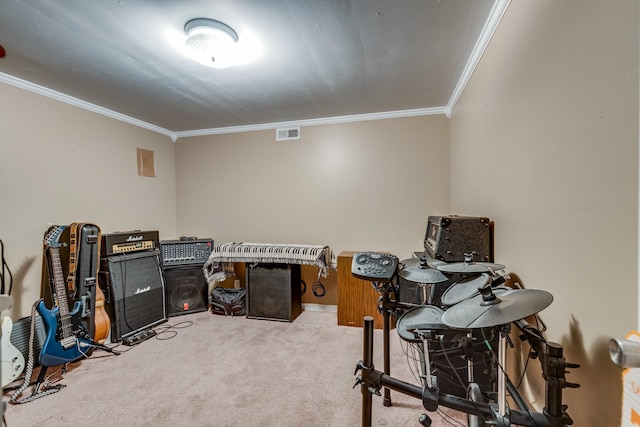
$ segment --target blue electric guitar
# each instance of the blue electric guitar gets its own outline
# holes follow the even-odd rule
[[[90,338],[81,321],[81,301],[76,301],[73,310],[69,311],[64,275],[60,258],[58,239],[65,227],[55,227],[47,235],[44,242],[49,269],[50,279],[55,288],[54,307],[50,310],[46,308],[43,300],[39,301],[36,308],[42,318],[46,333],[46,338],[41,350],[39,358],[40,363],[43,367],[56,366],[74,361],[84,356],[86,351],[80,347],[88,347]]]

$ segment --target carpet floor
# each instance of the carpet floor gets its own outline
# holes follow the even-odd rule
[[[337,313],[304,311],[291,323],[242,317],[226,317],[203,312],[173,317],[156,328],[156,336],[135,346],[118,346],[123,353],[117,356],[98,349],[87,359],[69,364],[66,375],[59,381],[66,386],[58,392],[23,404],[9,404],[4,412],[7,427],[56,426],[163,426],[278,427],[323,426],[348,427],[361,425],[361,387],[354,387],[356,363],[362,359],[362,329],[337,325]],[[391,391],[392,407],[384,407],[380,396],[373,396],[373,426],[419,426],[419,417],[425,411],[420,400]],[[408,382],[416,383],[414,373],[395,331],[390,331],[391,375]],[[429,414],[435,427],[463,426],[467,424],[464,414],[445,408]],[[382,370],[382,330],[374,333],[374,362],[377,369]],[[4,401],[8,400],[22,381],[17,381],[5,388]],[[31,386],[22,393],[21,398],[31,395]]]

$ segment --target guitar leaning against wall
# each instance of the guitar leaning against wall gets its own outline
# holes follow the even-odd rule
[[[25,371],[24,382],[12,395],[10,400],[11,404],[23,404],[58,391],[65,386],[61,384],[52,385],[51,381],[45,377],[49,367],[64,365],[90,355],[90,349],[99,348],[116,355],[120,353],[93,340],[83,323],[81,318],[82,302],[77,300],[70,312],[61,258],[59,238],[66,226],[55,226],[50,228],[44,240],[45,265],[53,299],[51,309],[47,308],[43,298],[35,302],[32,308],[29,357]],[[39,360],[41,368],[31,395],[25,398],[19,398],[22,394],[31,384],[34,360],[32,353],[36,310],[40,315],[46,332],[46,336],[40,352]],[[63,375],[67,370],[63,368]]]
[[[84,355],[83,347],[87,348],[91,345],[89,336],[81,321],[80,315],[81,311],[81,301],[76,301],[73,310],[69,311],[65,282],[60,258],[58,238],[64,227],[54,227],[45,238],[45,247],[50,280],[55,290],[54,300],[55,304],[51,310],[46,308],[43,299],[38,302],[36,308],[42,318],[46,333],[45,341],[42,347],[39,360],[42,366],[56,366],[77,360]]]

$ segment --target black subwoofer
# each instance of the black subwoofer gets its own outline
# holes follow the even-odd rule
[[[168,316],[174,316],[196,312],[206,311],[208,307],[208,286],[202,269],[202,265],[191,265],[187,266],[179,266],[165,267],[164,270],[166,289],[167,312]]]
[[[246,264],[247,311],[247,318],[254,318],[285,321],[291,322],[302,312],[301,295],[301,272],[300,265],[294,264]]]
[[[105,306],[111,321],[111,342],[121,341],[139,331],[150,328],[167,320],[165,297],[165,282],[159,256],[159,250],[154,250],[114,255],[102,259],[102,265],[100,277],[100,284],[105,292],[106,300]]]

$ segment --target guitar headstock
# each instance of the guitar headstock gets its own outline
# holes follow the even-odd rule
[[[57,241],[65,228],[64,226],[52,226],[49,230],[43,241],[45,246],[49,248],[58,248],[62,245]]]

